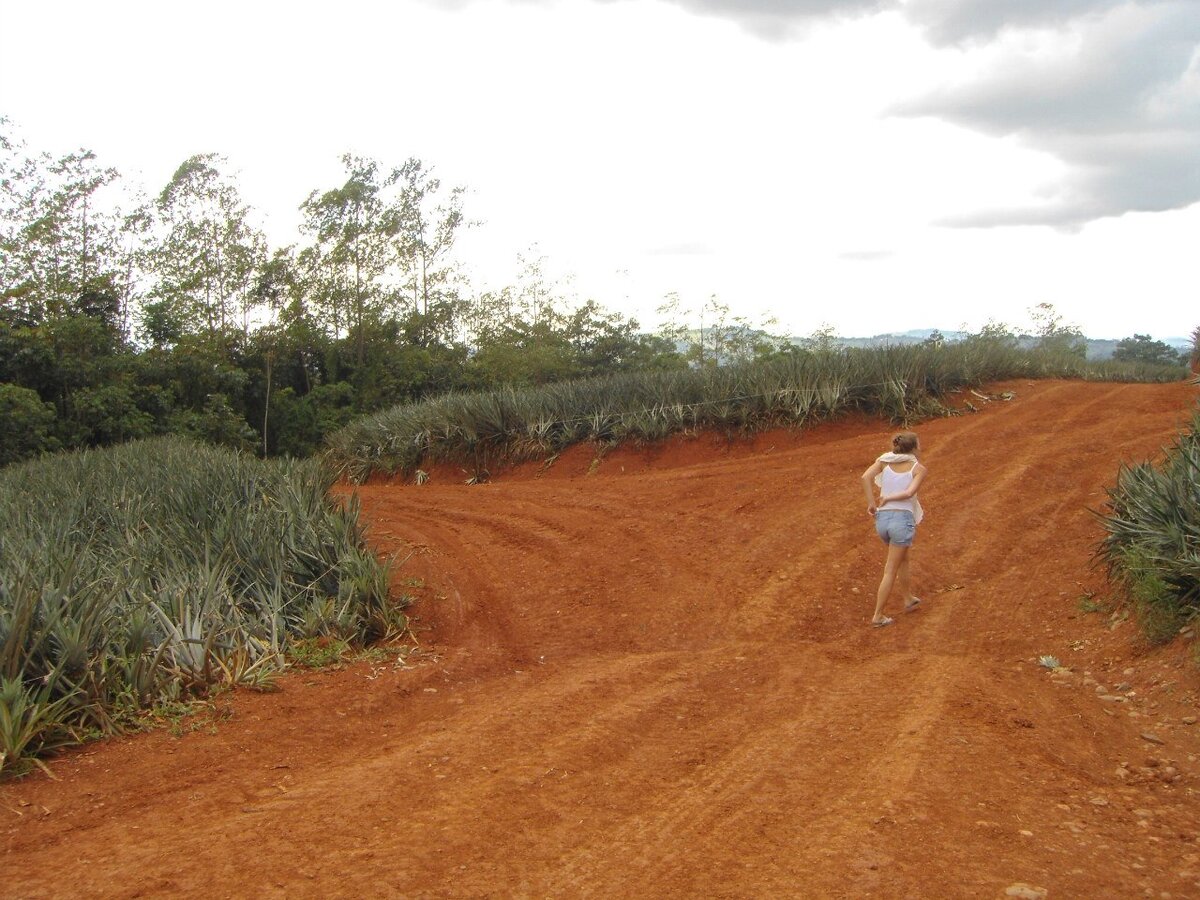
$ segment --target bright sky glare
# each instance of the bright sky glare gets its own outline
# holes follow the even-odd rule
[[[460,241],[459,254],[479,290],[515,281],[518,255],[544,256],[550,273],[571,278],[569,292],[656,325],[655,309],[670,290],[695,306],[713,294],[749,319],[775,316],[782,331],[803,336],[824,325],[854,337],[917,328],[976,328],[990,320],[1026,327],[1029,307],[1046,300],[1091,337],[1183,337],[1200,323],[1194,273],[1200,202],[1200,8],[1194,0],[1043,0],[1000,4],[987,0],[459,0],[455,2],[211,3],[34,3],[0,0],[0,106],[33,151],[65,152],[83,145],[149,192],[158,192],[182,160],[201,151],[223,153],[277,245],[296,241],[297,206],[310,191],[340,184],[342,152],[369,154],[391,167],[414,155],[435,166],[444,183],[467,186],[467,217],[483,221]]]

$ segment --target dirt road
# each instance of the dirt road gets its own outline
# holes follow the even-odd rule
[[[581,447],[535,478],[536,466],[469,488],[440,472],[424,487],[378,484],[358,489],[379,550],[411,555],[396,585],[416,594],[421,654],[288,677],[280,694],[241,693],[221,702],[222,721],[178,737],[159,732],[95,745],[52,762],[58,782],[38,776],[0,787],[2,897],[201,895],[421,897],[1001,897],[1016,883],[1059,897],[1200,897],[1200,725],[1194,724],[1200,683],[1186,640],[1152,652],[1139,643],[1133,625],[1081,601],[1108,591],[1090,556],[1101,531],[1093,516],[1120,461],[1151,457],[1185,422],[1196,388],[1022,381],[1004,384],[1017,398],[919,427],[930,472],[912,566],[924,607],[883,630],[866,627],[883,554],[863,505],[857,476],[888,441],[887,426],[859,420],[727,446],[706,436],[652,451],[618,450],[596,464]],[[1053,675],[1034,660],[1053,653],[1072,671]]]

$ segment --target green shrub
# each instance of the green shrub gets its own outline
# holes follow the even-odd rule
[[[1097,551],[1113,578],[1126,587],[1146,635],[1153,640],[1167,640],[1181,624],[1200,614],[1200,410],[1194,414],[1188,430],[1167,449],[1163,463],[1121,466],[1115,487],[1109,490],[1109,511],[1101,516],[1107,532]]]
[[[50,435],[56,415],[53,406],[42,402],[39,396],[35,391],[12,384],[0,384],[0,466],[32,457],[45,451],[57,449],[57,441]]]
[[[233,409],[227,396],[218,393],[208,395],[201,411],[184,408],[175,412],[170,422],[172,432],[212,444],[246,452],[254,449],[257,443],[256,434],[241,415]]]
[[[150,436],[154,430],[154,417],[139,409],[131,390],[123,385],[114,384],[93,388],[80,388],[71,397],[72,417],[79,433],[76,438],[77,444],[94,445],[105,445]]]

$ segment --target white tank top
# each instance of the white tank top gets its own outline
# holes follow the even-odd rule
[[[916,463],[906,472],[896,472],[889,465],[885,465],[881,474],[881,496],[886,496],[901,493],[909,488],[913,480]],[[915,513],[914,504],[914,497],[903,500],[892,500],[879,507],[879,511],[892,510],[904,510]]]

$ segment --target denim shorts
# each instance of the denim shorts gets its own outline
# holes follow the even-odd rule
[[[913,513],[906,510],[884,510],[876,512],[875,517],[876,530],[881,540],[886,544],[907,547],[912,545],[915,534],[915,523]]]

